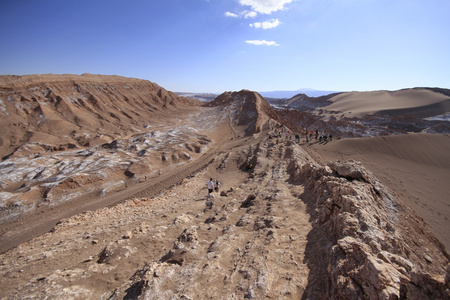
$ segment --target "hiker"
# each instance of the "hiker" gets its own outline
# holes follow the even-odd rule
[[[208,195],[210,195],[213,191],[214,187],[214,183],[212,178],[210,178],[210,179],[207,183]]]
[[[300,143],[300,138],[299,134],[296,134],[295,137],[296,143]]]
[[[215,192],[219,192],[220,183],[217,179],[214,185],[214,188]]]

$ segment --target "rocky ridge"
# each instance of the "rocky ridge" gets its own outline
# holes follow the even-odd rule
[[[204,105],[210,107],[218,107],[216,106],[224,107],[229,106],[231,110],[230,119],[235,127],[241,127],[245,128],[245,134],[249,136],[260,132],[265,129],[268,129],[272,121],[269,120],[278,120],[278,114],[263,97],[256,92],[246,90],[242,90],[238,92],[227,92],[223,93],[210,102]]]

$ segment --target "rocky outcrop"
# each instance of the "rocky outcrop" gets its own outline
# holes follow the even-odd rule
[[[331,163],[328,167],[311,164],[297,165],[294,161],[291,167],[293,171],[292,180],[305,185],[305,192],[301,198],[307,203],[313,224],[313,228],[309,235],[306,258],[311,269],[309,285],[307,291],[310,298],[319,299],[324,296],[319,290],[326,286],[327,293],[326,297],[334,299],[446,299],[450,297],[448,278],[450,268],[448,268],[449,258],[442,244],[435,238],[422,219],[397,199],[367,170],[357,161]]]
[[[262,96],[256,92],[246,90],[242,90],[238,92],[226,92],[213,99],[215,100],[204,105],[207,106],[227,106],[231,107],[230,117],[234,125],[238,127],[244,127],[246,135],[250,135],[261,132],[272,127],[274,120],[278,120],[278,114]]]

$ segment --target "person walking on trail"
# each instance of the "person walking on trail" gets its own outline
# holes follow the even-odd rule
[[[208,196],[213,192],[214,187],[214,183],[212,178],[209,178],[211,179],[207,182]]]
[[[214,186],[214,188],[215,192],[219,192],[220,182],[217,180],[216,179]]]

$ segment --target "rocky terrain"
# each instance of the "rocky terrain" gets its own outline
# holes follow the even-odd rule
[[[204,107],[161,89],[160,94],[172,95],[158,105],[135,104],[135,99],[146,99],[128,83],[134,95],[128,97],[129,117],[139,113],[141,118],[131,117],[121,130],[107,140],[95,143],[96,134],[81,140],[74,138],[85,130],[99,131],[107,129],[80,126],[74,135],[62,136],[62,142],[48,142],[59,135],[37,122],[32,124],[34,113],[26,114],[29,124],[18,124],[34,132],[47,131],[41,141],[34,140],[36,133],[13,139],[24,131],[2,136],[5,152],[1,167],[4,222],[0,239],[2,246],[0,277],[2,299],[288,299],[448,299],[450,283],[449,257],[444,246],[399,192],[387,187],[363,164],[353,160],[325,161],[326,151],[316,152],[313,145],[299,144],[287,139],[276,140],[275,136],[290,124],[258,94],[250,91],[226,92]],[[51,188],[44,199],[33,197],[34,211],[21,210],[27,190],[47,188],[50,181],[64,177],[69,184]],[[144,85],[156,86],[149,82],[120,78],[113,84],[108,78],[85,75],[91,78],[78,86],[100,85],[103,93],[131,81]],[[4,84],[1,96],[6,120],[23,100],[8,99],[6,93],[16,93]],[[208,197],[205,184],[210,177],[222,182],[220,190]],[[34,101],[54,114],[56,110],[43,96]],[[105,190],[105,186],[116,180],[124,180],[121,188]],[[95,111],[102,116],[112,111],[113,103]],[[19,155],[19,140],[30,147],[26,155]],[[63,150],[40,146],[62,145],[67,141],[74,145]],[[59,102],[69,102],[69,93],[79,93],[72,90]],[[84,163],[84,167],[73,168],[63,166]],[[44,169],[41,175],[30,171],[40,167]],[[103,104],[108,97],[102,94],[98,101]],[[25,78],[22,80],[41,82],[43,79]],[[7,216],[17,211],[21,212],[14,219]],[[48,167],[54,176],[44,176]],[[84,76],[70,76],[75,82]],[[115,105],[119,113],[126,106]],[[83,192],[77,197],[68,196],[79,191]],[[61,79],[67,87],[67,79]]]
[[[0,223],[19,217],[22,213],[33,211],[42,206],[52,207],[77,198],[89,196],[95,197],[124,189],[127,185],[142,181],[147,177],[154,176],[163,168],[167,169],[184,164],[206,149],[211,141],[197,131],[218,121],[208,117],[206,110],[200,112],[194,108],[200,104],[193,99],[181,98],[148,81],[112,76],[98,76],[86,74],[81,76],[68,75],[60,76],[45,75],[37,76],[2,76],[0,82],[0,93],[1,123],[4,130],[0,139],[0,153],[2,157],[0,179]]]

